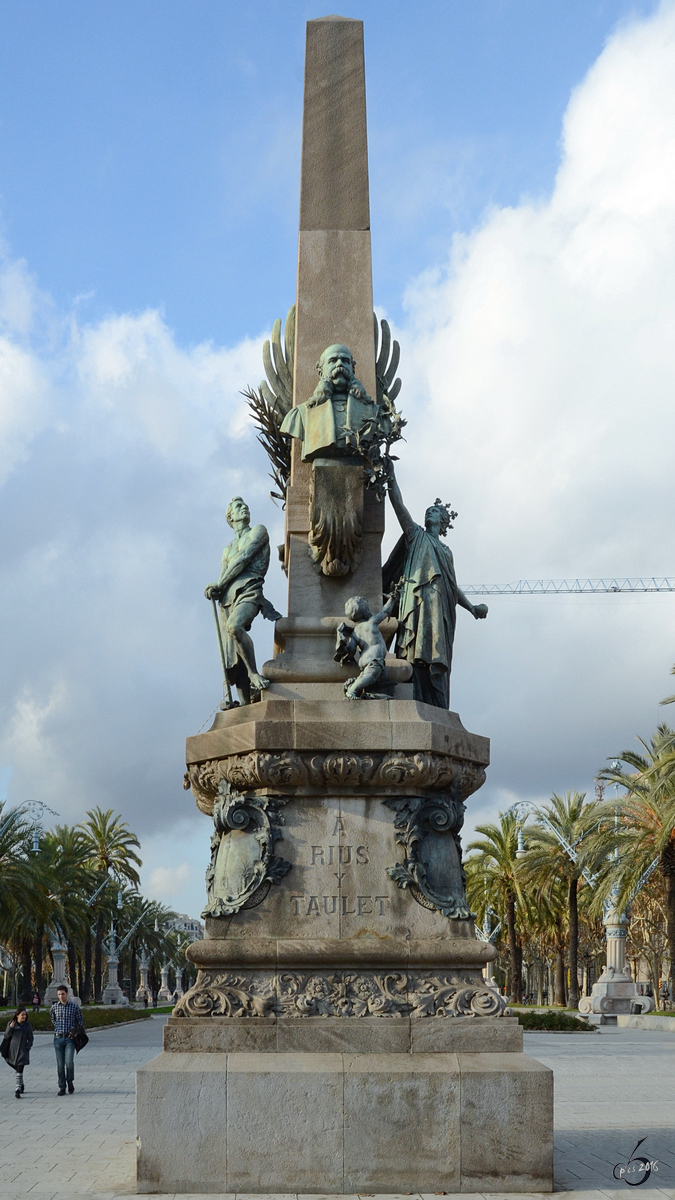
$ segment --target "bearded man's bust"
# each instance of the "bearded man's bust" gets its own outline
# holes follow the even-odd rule
[[[283,421],[280,432],[302,440],[302,460],[311,461],[317,457],[353,457],[359,453],[359,439],[372,440],[374,435],[386,436],[385,423],[377,403],[370,398],[363,386],[354,374],[355,364],[351,353],[345,345],[335,344],[323,351],[317,365],[320,378],[314,393],[308,401],[290,409]]]

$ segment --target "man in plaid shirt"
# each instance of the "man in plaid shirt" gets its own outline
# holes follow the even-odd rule
[[[74,1062],[75,1046],[69,1035],[74,1026],[84,1026],[80,1007],[73,1001],[68,1001],[68,988],[60,985],[57,989],[58,1000],[52,1005],[50,1015],[54,1030],[54,1043],[57,1065],[59,1091],[58,1096],[66,1095],[66,1086],[71,1095],[74,1091]]]

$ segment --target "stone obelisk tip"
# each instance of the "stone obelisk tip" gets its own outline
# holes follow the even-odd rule
[[[300,212],[300,230],[368,230],[370,226],[363,33],[362,21],[328,16],[307,23]]]

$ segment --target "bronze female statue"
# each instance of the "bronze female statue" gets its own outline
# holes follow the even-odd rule
[[[383,569],[383,591],[388,594],[398,581],[402,579],[398,611],[399,627],[396,644],[396,656],[411,662],[413,669],[413,695],[416,700],[446,709],[449,705],[449,684],[456,619],[456,608],[458,604],[478,619],[486,618],[488,610],[485,604],[472,605],[457,585],[452,551],[439,540],[446,535],[456,514],[438,499],[426,510],[424,529],[415,523],[404,504],[392,465],[390,469],[388,486],[389,496],[403,533]]]

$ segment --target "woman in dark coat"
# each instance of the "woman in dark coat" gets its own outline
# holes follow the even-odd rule
[[[25,1008],[19,1008],[8,1025],[5,1032],[0,1050],[8,1065],[14,1069],[16,1084],[15,1097],[19,1099],[24,1091],[23,1073],[24,1067],[29,1064],[29,1053],[33,1044],[34,1036]]]

